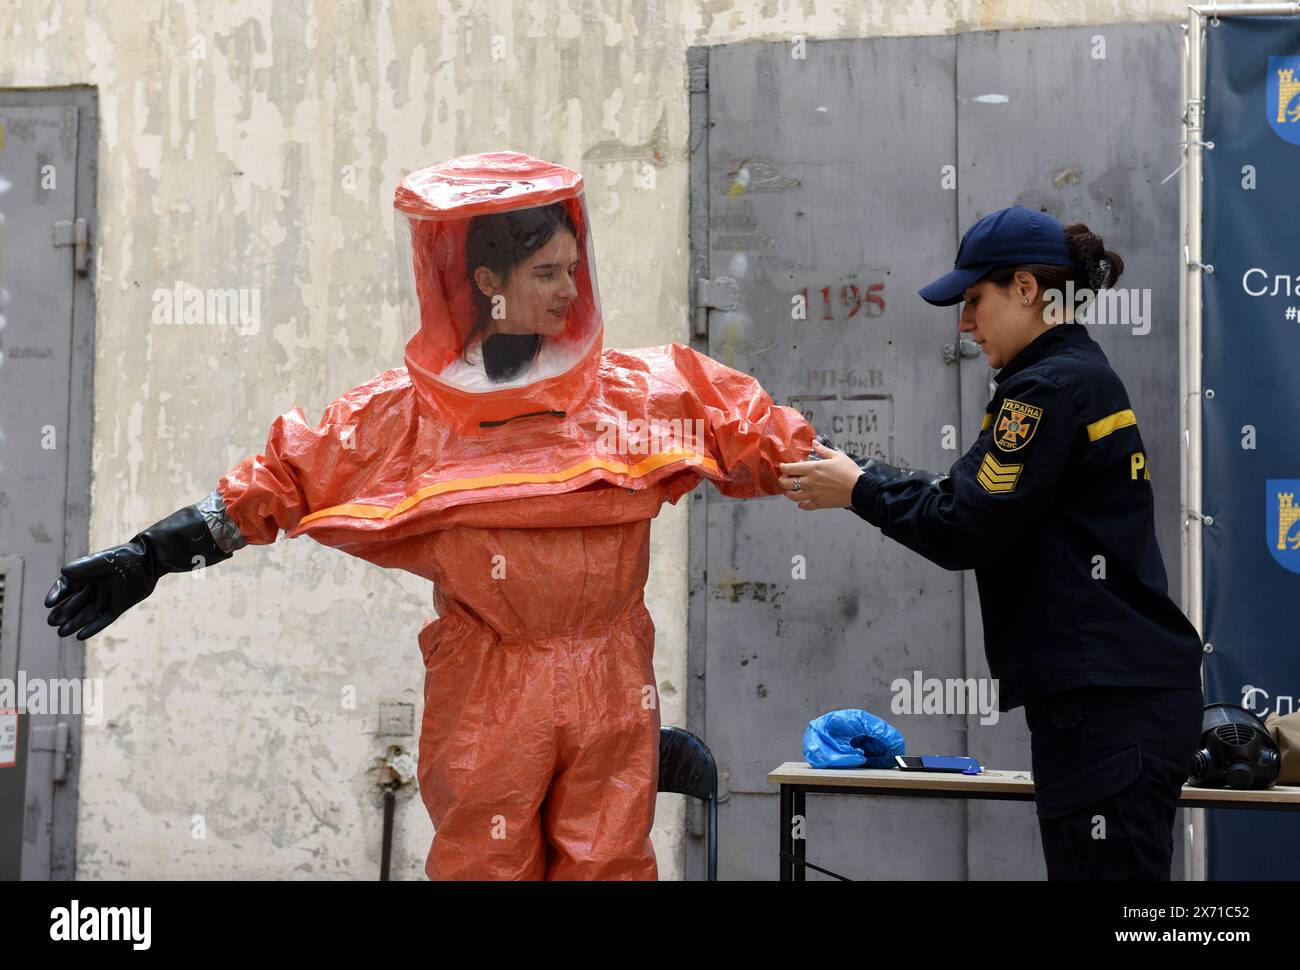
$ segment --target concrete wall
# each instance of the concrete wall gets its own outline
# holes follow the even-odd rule
[[[0,88],[94,85],[100,97],[94,482],[90,548],[109,546],[207,493],[230,464],[262,447],[270,420],[296,403],[314,420],[334,396],[402,360],[394,298],[391,195],[402,173],[458,154],[512,148],[578,168],[586,178],[610,346],[632,347],[687,339],[687,47],[741,41],[876,36],[1183,18],[1184,2],[940,2],[775,0],[616,2],[275,2],[98,4],[0,1]],[[172,577],[145,603],[87,645],[87,677],[105,677],[107,718],[85,729],[78,836],[80,878],[374,878],[378,865],[381,813],[374,766],[387,744],[375,735],[380,701],[422,702],[422,666],[414,635],[431,608],[426,585],[302,540],[243,551],[202,578]],[[685,505],[656,520],[648,601],[659,630],[656,653],[665,723],[685,723]],[[182,282],[200,287],[257,289],[262,323],[256,334],[225,327],[153,326],[154,292]],[[395,878],[420,878],[432,828],[412,785],[398,811]],[[683,799],[662,795],[656,833],[662,878],[682,877]],[[348,686],[357,692],[355,710],[341,702]],[[653,168],[654,188],[642,184],[643,165]]]

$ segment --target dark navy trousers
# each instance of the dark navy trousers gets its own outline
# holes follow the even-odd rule
[[[1030,734],[1036,805],[1049,880],[1169,880],[1173,848],[1173,828],[1182,786],[1189,776],[1200,733],[1204,700],[1201,689],[1089,686],[1059,692],[1024,705]]]

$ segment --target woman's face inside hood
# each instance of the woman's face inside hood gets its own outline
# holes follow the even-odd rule
[[[477,314],[474,328],[466,342],[465,350],[477,339],[485,339],[494,334],[539,335],[543,338],[555,338],[564,334],[570,308],[579,295],[576,276],[581,264],[576,231],[562,204],[556,204],[518,212],[479,216],[471,223],[467,243],[467,268],[473,285]]]
[[[568,373],[598,348],[602,325],[584,209],[580,197],[539,205],[488,212],[462,218],[400,218],[398,241],[403,280],[403,320],[408,325],[407,362],[412,371],[458,391],[481,393],[521,388]]]
[[[458,158],[405,176],[396,190],[399,299],[407,369],[423,401],[459,428],[470,428],[535,412],[568,413],[591,395],[599,360],[603,330],[590,225],[579,174],[573,170],[516,153],[500,152]]]

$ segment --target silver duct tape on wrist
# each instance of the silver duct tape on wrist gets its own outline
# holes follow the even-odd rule
[[[237,526],[228,516],[225,503],[219,491],[214,489],[209,495],[195,505],[202,516],[216,544],[223,552],[233,553],[248,543]]]

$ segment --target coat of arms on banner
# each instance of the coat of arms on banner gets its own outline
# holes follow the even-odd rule
[[[1266,92],[1266,106],[1270,124],[1280,137],[1293,144],[1300,145],[1300,55],[1286,56],[1270,56]]]
[[[1290,480],[1268,480],[1266,484],[1266,538],[1273,556],[1278,563],[1292,572],[1300,573],[1300,479]]]

